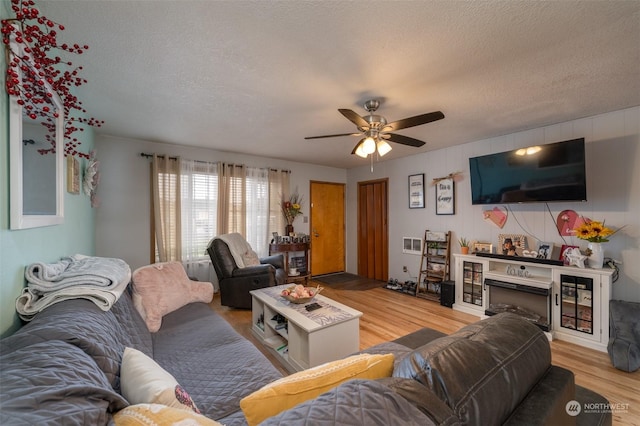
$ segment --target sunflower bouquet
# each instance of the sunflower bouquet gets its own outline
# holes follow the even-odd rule
[[[573,230],[578,238],[594,243],[604,243],[610,240],[607,238],[618,232],[606,226],[602,220],[602,222],[585,219],[583,223]]]

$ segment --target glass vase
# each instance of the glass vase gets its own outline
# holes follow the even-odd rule
[[[591,250],[591,254],[589,257],[589,267],[595,269],[602,269],[604,262],[604,252],[603,248],[602,243],[590,242],[587,247]]]

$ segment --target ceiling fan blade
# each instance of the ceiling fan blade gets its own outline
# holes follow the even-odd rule
[[[369,123],[363,118],[355,112],[351,110],[347,109],[337,109],[340,113],[352,122],[359,128],[364,129],[369,129]]]
[[[359,136],[363,134],[361,133],[344,133],[342,134],[323,135],[319,136],[305,137],[304,139],[308,140],[312,139],[329,138],[333,137],[352,136]]]
[[[426,144],[425,142],[409,137],[403,135],[390,133],[383,135],[383,138],[393,142],[405,145],[416,147],[420,147]]]
[[[351,153],[353,155],[355,154],[357,149],[360,145],[362,141],[358,141],[358,142],[354,147]]]
[[[384,131],[393,131],[425,124],[445,118],[444,114],[440,111],[436,111],[434,112],[428,113],[395,121],[387,124],[384,128]]]

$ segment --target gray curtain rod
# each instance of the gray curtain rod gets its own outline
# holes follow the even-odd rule
[[[144,153],[140,153],[141,158],[142,157],[149,158],[153,157],[153,154]],[[271,168],[270,171],[281,171],[287,173],[291,173],[291,171],[289,170],[279,170]],[[196,162],[201,163],[211,164],[211,162],[199,160],[191,160]],[[233,166],[242,167],[246,167],[243,165],[228,164],[228,165]],[[169,156],[168,158],[171,160],[176,160],[179,158],[177,157],[173,157]],[[161,158],[165,158],[165,155],[157,155],[157,157]]]

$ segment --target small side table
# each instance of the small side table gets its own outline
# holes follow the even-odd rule
[[[280,253],[284,254],[285,266],[285,270],[287,273],[287,283],[302,283],[307,284],[311,276],[310,266],[309,261],[310,243],[274,243],[269,245],[269,254],[272,255]],[[297,268],[299,275],[293,276],[289,275],[289,267],[291,263]]]

